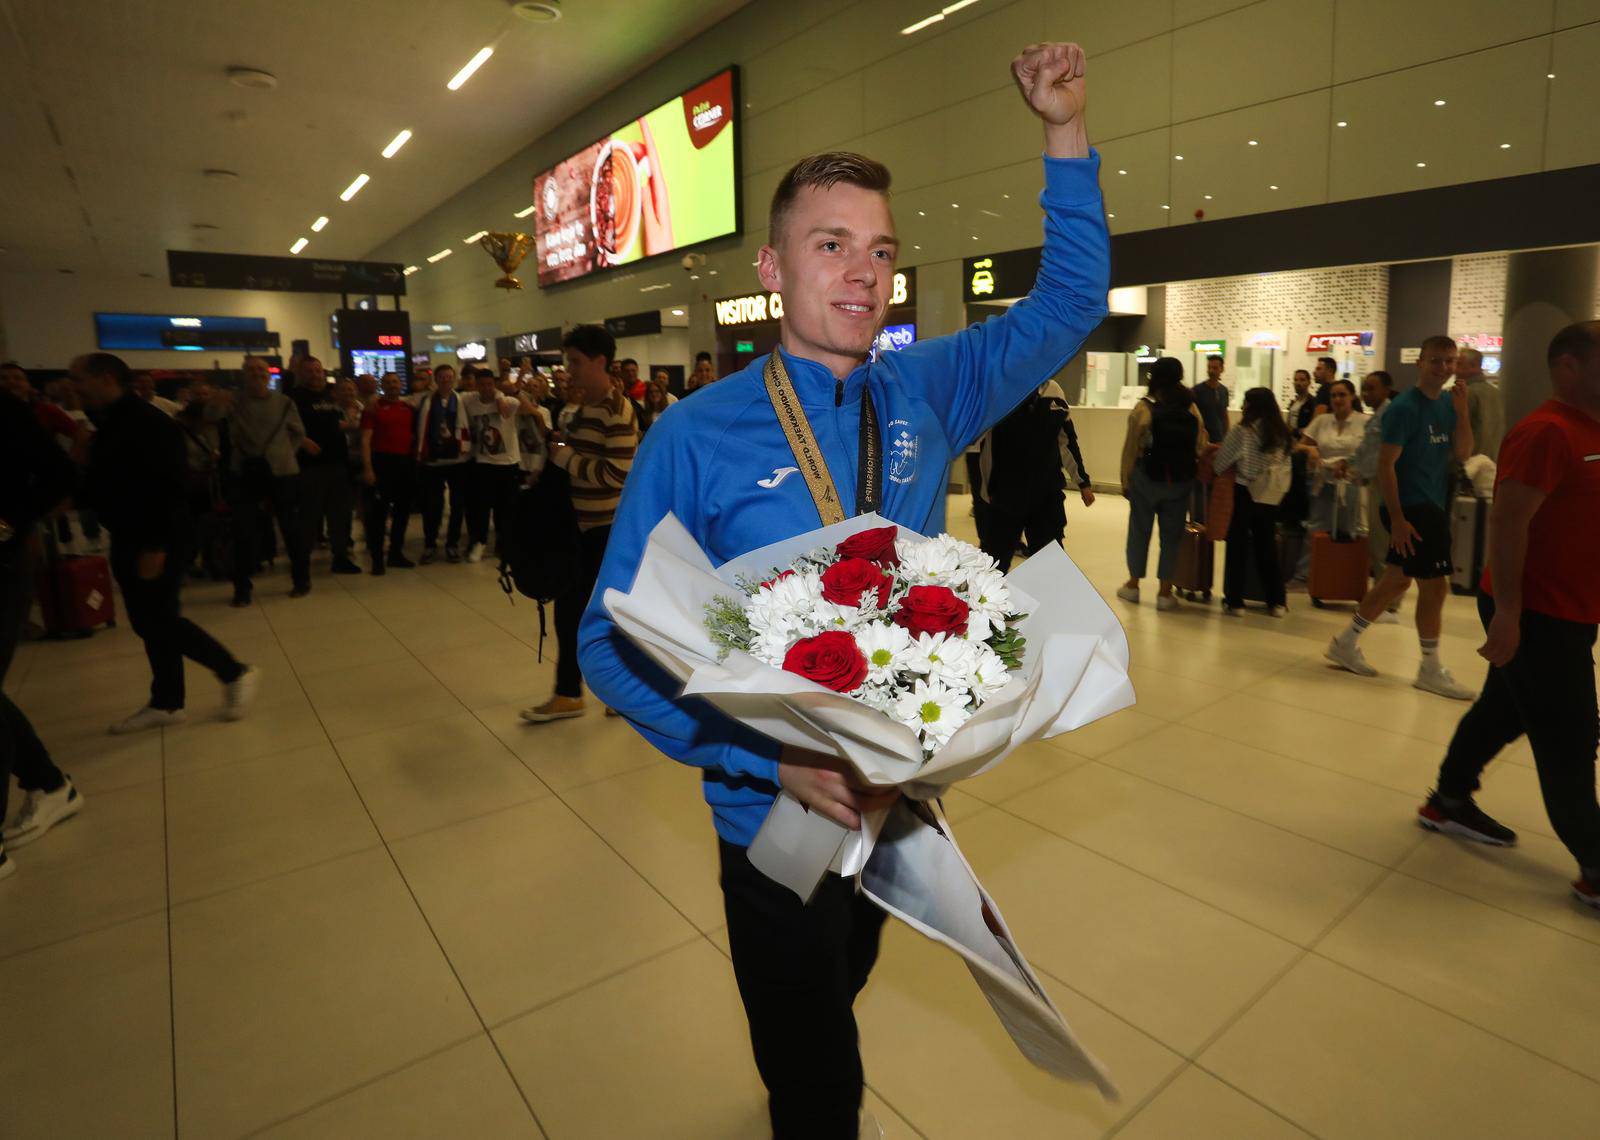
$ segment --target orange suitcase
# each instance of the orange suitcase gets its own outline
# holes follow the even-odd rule
[[[1368,538],[1364,535],[1341,535],[1336,509],[1333,525],[1335,533],[1319,531],[1312,534],[1310,569],[1307,582],[1307,592],[1314,605],[1319,607],[1327,601],[1361,601],[1366,593],[1370,567]]]

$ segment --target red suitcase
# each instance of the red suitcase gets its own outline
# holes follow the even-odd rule
[[[95,556],[64,556],[49,561],[39,569],[37,577],[38,592],[46,633],[51,636],[86,635],[99,625],[115,625],[115,607],[111,574],[107,558]]]

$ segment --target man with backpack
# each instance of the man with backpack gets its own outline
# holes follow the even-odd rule
[[[1063,498],[1068,472],[1086,507],[1092,505],[1095,499],[1065,395],[1054,380],[1046,382],[985,436],[979,454],[979,477],[974,484],[975,501],[980,495],[985,505],[980,533],[981,548],[995,560],[1002,572],[1008,571],[1019,540],[1025,535],[1030,553],[1063,539],[1066,522]]]
[[[1116,593],[1123,601],[1140,602],[1140,580],[1146,575],[1151,532],[1159,520],[1160,544],[1157,609],[1164,612],[1178,608],[1172,592],[1190,499],[1195,485],[1199,460],[1207,445],[1203,422],[1188,388],[1183,385],[1183,366],[1176,358],[1162,357],[1152,365],[1147,394],[1130,413],[1120,467],[1124,492],[1130,507],[1126,554],[1130,577]]]

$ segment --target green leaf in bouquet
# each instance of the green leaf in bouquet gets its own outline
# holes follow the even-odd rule
[[[718,661],[725,660],[729,651],[734,650],[748,651],[753,639],[753,632],[742,602],[725,596],[717,596],[705,605],[705,627],[713,642],[719,648]]]

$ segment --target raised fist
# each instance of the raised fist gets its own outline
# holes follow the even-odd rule
[[[1076,43],[1044,43],[1029,45],[1012,62],[1013,76],[1025,100],[1033,111],[1048,124],[1061,127],[1081,120],[1085,106],[1085,54]]]

